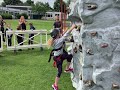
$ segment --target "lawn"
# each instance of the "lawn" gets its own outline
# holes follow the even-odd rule
[[[17,52],[15,55],[13,51],[6,51],[6,50],[1,53],[0,54],[4,56],[1,57],[0,55],[0,90],[52,90],[51,85],[53,84],[55,76],[56,76],[56,67],[55,69],[52,65],[53,61],[52,60],[49,64],[48,61],[47,63],[50,51],[50,50],[46,48],[45,47],[43,51],[40,51],[40,49],[29,50],[25,50]],[[62,75],[59,84],[59,90],[75,90],[72,86],[72,84],[70,78],[70,74],[62,73]],[[53,21],[48,21],[32,20],[27,21],[29,22],[33,22],[34,26],[38,29],[45,29],[50,30],[52,27]],[[15,30],[16,27],[18,23],[17,20],[6,20],[7,23],[11,23],[13,29]],[[63,66],[63,68],[65,68],[66,62],[65,62]],[[28,26],[27,28],[29,28]],[[4,47],[5,49],[5,46]]]
[[[54,27],[53,26],[54,21],[50,21],[36,20],[27,20],[27,30],[29,30],[29,23],[33,23],[34,27],[35,25],[36,30],[40,30],[45,29],[49,31],[50,30]],[[17,26],[19,25],[18,20],[5,20],[7,24],[11,24],[12,29],[15,30],[16,30]]]

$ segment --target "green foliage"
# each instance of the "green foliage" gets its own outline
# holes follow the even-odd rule
[[[17,19],[20,19],[21,16],[24,16],[26,20],[27,18],[28,20],[28,15],[25,13],[21,13],[23,14],[18,14],[16,15]]]
[[[46,11],[44,7],[44,3],[40,2],[38,2],[32,7],[32,11],[40,14],[41,13],[45,13]]]
[[[1,6],[6,7],[6,3],[4,2],[2,2]]]
[[[29,6],[30,6],[34,5],[34,1],[30,0],[28,0],[23,4]]]
[[[48,2],[46,3],[44,4],[46,5],[44,5],[47,11],[52,10],[52,9],[49,4]]]
[[[5,13],[3,14],[0,15],[4,18],[2,19],[12,19],[12,15],[7,13]]]
[[[60,3],[61,5],[60,1],[62,0],[57,0],[54,2],[54,6],[52,7],[54,7],[54,11],[59,12],[61,12],[61,7]],[[64,6],[66,6],[65,2],[63,0],[62,3],[62,11],[64,11]]]
[[[52,9],[49,4],[50,3],[45,3],[45,4],[41,2],[37,2],[32,8],[32,11],[40,14],[43,14],[48,11]]]
[[[2,5],[22,5],[24,3],[20,0],[4,0],[4,1]]]
[[[60,12],[60,0],[56,0],[54,3],[54,7],[53,5],[54,8],[54,11]]]

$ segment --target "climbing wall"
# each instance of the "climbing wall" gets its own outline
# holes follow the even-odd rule
[[[71,0],[72,6],[70,6],[71,11],[70,15],[70,19],[72,16],[72,22],[78,22],[80,18],[82,20],[82,24],[81,29],[79,36],[80,36],[79,44],[83,45],[82,46],[82,52],[79,52],[79,48],[75,49],[76,45],[76,42],[74,42],[73,47],[73,59],[72,66],[74,67],[74,71],[75,72],[71,73],[71,79],[73,83],[73,85],[76,89],[77,90],[120,90],[120,0],[75,0],[73,1]],[[77,35],[76,33],[75,37]]]

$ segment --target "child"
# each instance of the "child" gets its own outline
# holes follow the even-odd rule
[[[34,36],[34,34],[29,34],[29,38],[30,38],[28,43],[29,45],[33,44]],[[32,23],[29,23],[30,27],[30,31],[31,29],[32,31],[36,29],[35,28]]]
[[[23,45],[23,34],[18,34],[17,37],[17,41],[19,45]],[[17,30],[21,30],[22,29],[20,24],[19,26],[18,24],[17,29]],[[22,51],[22,49],[19,49],[19,51]]]
[[[5,37],[4,26],[6,23],[3,19],[1,15],[0,16],[0,31],[2,31],[3,42],[6,44],[5,41]]]
[[[8,36],[7,34],[8,42],[8,46],[12,46],[12,38],[13,34],[9,34]],[[10,24],[8,24],[6,28],[6,31],[12,31]]]
[[[71,53],[70,56],[68,53],[64,53],[63,49],[63,45],[67,36],[69,36],[70,32],[75,28],[75,25],[74,25],[69,29],[71,30],[67,31],[62,37],[59,30],[55,29],[51,32],[51,35],[52,39],[51,44],[53,47],[52,53],[53,52],[54,52],[53,55],[54,57],[53,58],[55,62],[57,67],[58,73],[55,79],[55,82],[52,86],[52,87],[54,90],[58,90],[58,82],[60,78],[62,72],[62,68],[63,60],[68,59],[66,60],[70,63],[67,64],[67,68],[65,69],[70,70],[70,68],[69,68],[72,57]],[[50,62],[50,59],[49,60]]]

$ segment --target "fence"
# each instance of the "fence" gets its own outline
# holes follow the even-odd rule
[[[0,52],[4,51],[3,50],[3,38],[1,30],[0,32]]]
[[[35,48],[42,48],[46,46],[47,46],[47,30],[32,30],[34,31],[28,30],[23,31],[19,30],[21,31],[17,30],[19,31],[7,31],[6,34],[7,46],[7,50],[16,50],[20,49]],[[42,39],[43,35],[45,35],[45,42],[43,42],[43,37]],[[12,37],[12,45],[10,45],[10,40]],[[19,39],[22,39],[21,43],[20,41],[19,43]],[[31,44],[28,44],[28,42],[31,42]]]

